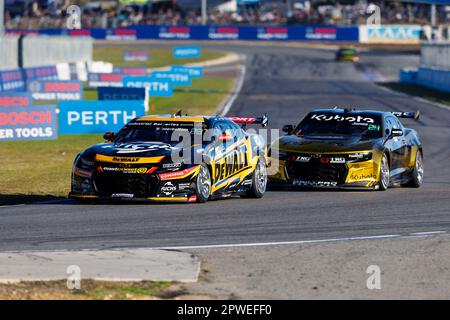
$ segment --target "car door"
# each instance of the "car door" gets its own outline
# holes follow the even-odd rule
[[[397,120],[392,116],[387,116],[385,120],[385,127],[386,129],[385,134],[387,139],[385,144],[390,153],[390,164],[391,176],[394,176],[402,172],[403,167],[402,163],[404,150],[402,144],[403,136],[392,136],[393,130],[401,129],[398,125],[395,120]]]

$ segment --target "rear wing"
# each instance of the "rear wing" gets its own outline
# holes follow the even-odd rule
[[[266,127],[268,124],[268,115],[267,113],[260,117],[228,117],[228,119],[236,123],[241,124],[261,124],[262,127]]]
[[[391,114],[392,114],[399,118],[406,118],[411,119],[418,120],[420,115],[420,111],[419,110],[415,112],[391,112]]]

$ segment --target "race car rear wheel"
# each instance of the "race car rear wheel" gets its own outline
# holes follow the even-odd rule
[[[260,157],[252,176],[252,184],[250,189],[247,193],[246,196],[252,198],[259,198],[263,197],[267,187],[267,181],[268,177],[266,164],[263,157]]]
[[[384,191],[388,189],[390,182],[390,168],[388,159],[386,154],[383,154],[380,167],[380,169],[379,190]]]
[[[209,198],[211,194],[211,177],[210,172],[208,168],[205,164],[202,164],[200,168],[199,172],[197,176],[196,186],[197,202],[204,203],[204,202],[208,201]]]
[[[409,183],[405,185],[409,187],[413,187],[417,188],[421,186],[423,182],[424,169],[423,162],[423,156],[421,151],[419,150],[416,155],[415,163],[414,168],[412,172],[411,181],[410,179]]]

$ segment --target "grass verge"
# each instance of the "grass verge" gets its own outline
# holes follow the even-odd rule
[[[445,92],[432,89],[422,86],[414,84],[401,83],[395,82],[389,82],[387,83],[380,83],[378,84],[390,89],[408,94],[409,95],[420,97],[429,101],[434,102],[441,103],[446,105],[450,105],[450,93]]]
[[[133,300],[148,299],[171,298],[177,295],[177,292],[168,292],[167,289],[174,283],[168,282],[154,282],[150,281],[134,282],[112,282],[88,280],[82,280],[80,290],[67,290],[66,280],[56,281],[22,282],[15,284],[0,284],[0,299],[3,300]]]

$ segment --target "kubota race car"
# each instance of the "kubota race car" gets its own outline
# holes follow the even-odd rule
[[[85,202],[103,199],[204,202],[211,198],[228,196],[234,193],[244,196],[259,198],[265,193],[267,182],[267,148],[265,140],[259,135],[247,133],[244,129],[245,124],[256,124],[267,125],[267,115],[257,118],[192,117],[176,115],[164,115],[160,116],[145,116],[132,120],[116,134],[109,132],[103,136],[108,142],[95,145],[80,153],[75,160],[73,170],[70,197]],[[237,123],[244,124],[241,128]]]
[[[270,177],[271,181],[298,187],[368,188],[385,190],[390,186],[397,185],[418,187],[422,184],[424,172],[422,144],[415,130],[403,126],[398,118],[405,118],[418,119],[419,112],[395,112],[361,111],[350,109],[321,109],[311,111],[297,126],[285,125],[282,130],[288,133],[273,144],[270,151],[273,164],[279,160],[278,172]]]

